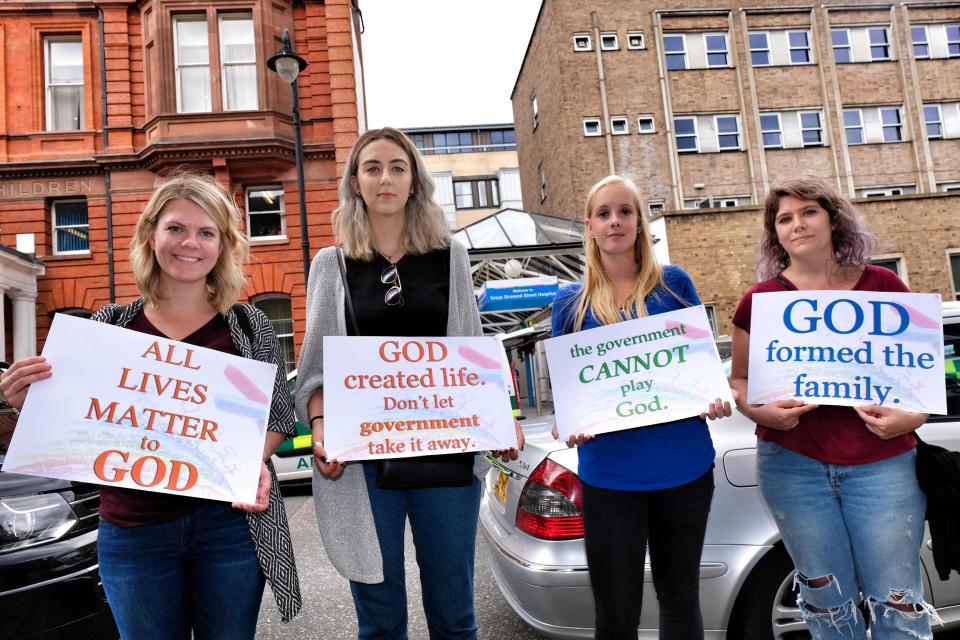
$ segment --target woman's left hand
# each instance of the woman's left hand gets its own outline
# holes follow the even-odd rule
[[[232,507],[243,511],[252,512],[261,512],[267,510],[269,503],[269,498],[271,486],[271,475],[266,463],[262,463],[260,473],[256,496],[256,502],[252,504],[237,502],[232,503]]]
[[[519,421],[515,419],[515,428],[517,440],[517,447],[515,448],[496,450],[492,452],[494,456],[500,458],[503,462],[507,462],[517,460],[519,456],[519,451],[522,451],[525,443],[525,438],[521,427]]]
[[[713,420],[732,416],[732,404],[728,401],[723,401],[718,397],[708,406],[707,410],[700,413],[700,419],[708,419]],[[739,396],[737,390],[731,390],[733,395],[734,404]]]
[[[927,419],[929,414],[909,412],[890,407],[885,407],[873,404],[854,408],[869,430],[883,440],[889,440],[914,431],[922,425]]]

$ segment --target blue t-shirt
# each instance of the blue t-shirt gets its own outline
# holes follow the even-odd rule
[[[596,487],[619,490],[652,490],[676,487],[696,480],[711,468],[716,456],[706,421],[694,417],[657,425],[602,434],[579,447],[579,475],[584,482]],[[701,304],[690,277],[678,266],[664,265],[664,282],[673,294],[658,288],[644,299],[649,316]],[[583,283],[575,283],[559,291],[554,301],[552,316],[552,332],[555,337],[571,333]],[[581,330],[588,330],[602,325],[589,309]]]

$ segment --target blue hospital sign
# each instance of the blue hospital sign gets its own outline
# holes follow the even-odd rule
[[[541,277],[487,281],[482,288],[478,303],[480,311],[505,311],[539,309],[544,307],[552,302],[558,290],[558,277]]]

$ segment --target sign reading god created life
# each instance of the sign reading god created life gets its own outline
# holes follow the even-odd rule
[[[854,406],[873,404],[917,412],[946,414],[945,397],[941,300],[938,294],[869,292],[864,291],[784,291],[753,295],[750,341],[748,402],[763,403],[784,399],[798,399],[811,404]]]
[[[596,328],[549,339],[545,343],[555,406],[557,428],[561,441],[578,434],[589,435],[651,425],[699,415],[717,398],[733,401],[703,305]]]
[[[398,338],[328,336],[323,339],[325,428],[324,443],[328,458],[341,461],[456,453],[516,447],[516,435],[507,388],[502,371],[502,347],[495,337]]]
[[[3,467],[6,471],[224,501],[255,502],[276,366],[99,322],[57,314],[42,352],[52,367],[52,377],[31,385]]]

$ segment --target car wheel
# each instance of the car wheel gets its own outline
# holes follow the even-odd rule
[[[748,640],[809,640],[810,636],[798,607],[794,585],[795,570],[789,557],[782,545],[778,544],[764,556],[749,575],[738,595],[730,620],[727,637]]]

